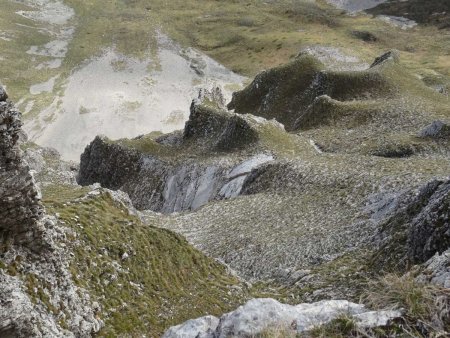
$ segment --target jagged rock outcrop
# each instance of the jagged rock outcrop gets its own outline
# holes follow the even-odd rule
[[[42,216],[43,211],[39,201],[39,193],[34,183],[34,180],[26,164],[22,163],[18,142],[21,129],[21,115],[10,101],[6,101],[6,96],[3,87],[0,92],[0,150],[1,154],[0,161],[0,236],[4,242],[13,242],[17,244],[22,244],[34,249],[38,250],[43,243],[35,238],[41,238],[43,230],[40,226],[39,220]]]
[[[376,260],[386,260],[399,269],[414,264],[422,264],[437,254],[443,254],[450,246],[450,180],[442,181],[434,180],[419,189],[417,193],[413,191],[407,192],[397,197],[395,203],[396,207],[382,222],[379,236],[380,248]]]
[[[43,207],[40,202],[40,195],[28,165],[24,162],[18,142],[21,131],[21,115],[10,101],[2,100],[0,104],[0,264],[0,337],[87,337],[100,329],[102,322],[96,317],[94,308],[87,293],[74,285],[71,274],[68,270],[68,253],[64,241],[70,233],[55,220],[45,215]],[[5,92],[1,89],[0,94]],[[2,94],[3,99],[7,96]]]
[[[322,301],[310,304],[305,303],[295,306],[282,304],[272,299],[253,299],[233,312],[225,314],[219,319],[212,316],[208,316],[188,321],[180,325],[171,328],[164,334],[162,338],[197,338],[254,337],[262,334],[268,330],[273,329],[277,332],[288,334],[302,333],[330,322],[335,319],[344,316],[348,316],[354,320],[358,327],[367,328],[386,326],[393,320],[401,316],[401,311],[371,311],[367,309],[363,305],[341,300]]]
[[[83,185],[98,183],[110,189],[120,189],[129,194],[136,208],[168,213],[186,210],[195,210],[211,200],[235,197],[239,195],[246,179],[252,170],[267,162],[274,160],[274,156],[261,145],[269,135],[285,134],[283,127],[277,122],[245,115],[236,115],[214,107],[192,102],[190,120],[186,124],[183,134],[177,133],[163,136],[155,140],[140,138],[124,144],[113,142],[98,136],[86,149],[81,158],[78,182]]]
[[[422,265],[420,275],[416,278],[419,282],[426,283],[431,283],[438,286],[449,289],[450,287],[450,248],[441,254],[437,253],[435,255]]]

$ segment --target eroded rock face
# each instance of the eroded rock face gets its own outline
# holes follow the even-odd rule
[[[0,89],[0,98],[4,98],[0,103],[0,204],[0,235],[4,241],[11,241],[39,249],[41,242],[36,240],[42,230],[38,228],[39,221],[42,216],[43,211],[39,199],[39,193],[34,183],[34,179],[30,173],[28,166],[22,162],[18,142],[21,129],[21,114],[10,101],[6,101],[6,94],[1,94],[4,90]]]
[[[450,247],[450,181],[442,182],[431,182],[426,188],[433,192],[425,206],[421,209],[419,214],[413,219],[408,232],[408,257],[411,262],[416,263],[423,263],[437,253],[441,254]]]
[[[275,129],[284,132],[281,125],[274,122],[247,116],[241,116],[206,106],[193,103],[191,107],[191,115],[182,135],[178,132],[170,136],[166,135],[155,141],[150,141],[155,150],[163,147],[164,151],[141,151],[109,141],[105,138],[97,137],[86,149],[81,158],[78,182],[83,185],[98,183],[109,189],[120,189],[129,194],[136,208],[145,209],[166,213],[197,209],[211,200],[236,197],[240,194],[246,179],[251,172],[263,164],[275,159],[270,153],[256,151],[245,156],[226,156],[230,152],[234,152],[258,144],[260,136],[257,128]],[[212,157],[205,161],[186,156],[192,150]],[[213,156],[217,153],[222,153],[223,157]]]
[[[399,195],[394,202],[396,206],[381,224],[380,241],[381,252],[385,252],[379,257],[389,257],[397,262],[398,265],[411,264],[420,264],[425,262],[431,258],[436,254],[442,254],[450,247],[450,221],[449,217],[450,199],[450,180],[444,181],[433,180],[419,189],[417,193],[409,192]]]
[[[401,311],[369,311],[363,305],[349,302],[344,300],[336,300],[322,301],[310,304],[306,303],[295,306],[283,304],[273,299],[253,299],[234,311],[223,315],[220,319],[210,316],[188,321],[180,325],[171,328],[164,334],[162,338],[193,338],[197,337],[210,338],[243,337],[252,337],[262,333],[267,329],[275,328],[281,332],[285,331],[295,333],[302,333],[327,323],[341,316],[345,315],[353,318],[357,326],[368,328],[386,326],[392,320],[401,316]]]
[[[0,337],[88,337],[101,328],[102,323],[100,319],[96,318],[92,304],[86,292],[75,286],[68,268],[68,260],[69,254],[63,242],[67,235],[67,229],[61,226],[56,219],[46,216],[40,201],[40,195],[29,168],[23,159],[18,143],[21,130],[20,114],[10,101],[0,101],[0,108],[0,260]]]
[[[423,269],[420,274],[417,278],[418,281],[424,283],[430,283],[446,288],[450,288],[450,250],[447,250],[441,254],[437,253],[425,263],[423,265]]]

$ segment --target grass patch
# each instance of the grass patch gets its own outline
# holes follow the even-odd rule
[[[393,274],[389,274],[377,280],[370,282],[368,286],[368,290],[364,297],[364,301],[371,306],[375,308],[401,308],[405,310],[405,316],[406,324],[404,331],[418,337],[439,336],[450,330],[450,306],[450,290],[430,284],[423,284],[418,282],[410,275],[398,276]]]
[[[180,323],[186,320],[208,314],[219,315],[235,308],[247,299],[246,292],[236,278],[228,274],[223,266],[194,249],[181,237],[169,231],[147,226],[112,199],[108,194],[104,193],[99,196],[89,197],[69,203],[61,203],[52,196],[48,196],[45,204],[50,213],[59,213],[60,219],[76,232],[76,237],[67,239],[72,243],[75,256],[69,266],[76,284],[87,289],[95,300],[101,304],[103,318],[106,324],[99,336],[111,337],[124,335],[135,336],[144,333],[150,336],[159,336],[169,327]]]

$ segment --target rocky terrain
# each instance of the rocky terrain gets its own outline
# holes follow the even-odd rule
[[[450,333],[450,176],[450,115],[447,30],[442,5],[429,1],[425,16],[410,10],[415,1],[272,1],[227,2],[218,10],[216,2],[175,1],[89,2],[50,0],[6,1],[0,15],[0,64],[4,62],[6,90],[0,85],[0,337],[12,337],[326,337],[447,337]],[[34,66],[19,72],[25,61]],[[17,98],[16,106],[7,96]]]
[[[40,194],[28,165],[24,160],[19,147],[21,128],[21,115],[7,97],[2,87],[0,91],[0,117],[1,135],[0,146],[2,155],[0,165],[1,191],[0,189],[1,213],[0,231],[1,239],[0,300],[1,304],[0,317],[0,335],[6,337],[90,336],[101,328],[104,323],[95,315],[99,305],[92,302],[86,291],[76,286],[69,271],[67,252],[64,248],[64,237],[71,235],[56,219],[45,214],[40,199]]]

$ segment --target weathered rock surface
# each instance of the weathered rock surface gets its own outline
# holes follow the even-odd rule
[[[34,183],[34,180],[28,168],[21,160],[20,150],[18,145],[19,135],[21,128],[21,115],[10,101],[0,100],[0,148],[1,152],[0,163],[0,235],[4,241],[12,241],[18,244],[25,244],[38,250],[41,241],[36,241],[36,237],[39,238],[43,230],[39,225],[39,220],[43,212],[42,207],[39,202],[39,193]]]
[[[274,121],[267,121],[255,117],[232,114],[225,111],[193,103],[190,118],[185,127],[183,135],[176,133],[171,136],[166,135],[156,140],[147,140],[149,151],[115,143],[98,136],[86,149],[81,158],[78,182],[83,185],[98,183],[107,188],[121,190],[129,194],[135,206],[139,209],[148,209],[165,213],[197,209],[211,200],[235,197],[239,195],[247,177],[257,167],[275,159],[272,155],[258,146],[261,139],[261,129],[265,132],[284,133],[283,127]],[[255,151],[244,156],[226,156],[227,153],[236,152],[249,147],[254,147]],[[206,154],[210,155],[211,159],[201,160]],[[217,153],[223,153],[223,157],[214,156]],[[136,138],[135,143],[143,142]],[[188,156],[192,150],[193,157]]]
[[[253,337],[264,332],[264,330],[275,328],[281,332],[285,330],[295,333],[302,333],[327,323],[341,316],[348,316],[354,319],[357,326],[369,328],[389,325],[390,321],[401,316],[401,311],[370,311],[362,305],[340,300],[322,301],[310,304],[305,303],[295,306],[282,304],[272,299],[253,299],[232,312],[223,315],[220,319],[210,316],[188,321],[180,325],[171,328],[164,334],[162,338],[193,338],[197,337],[210,338],[243,337]]]
[[[0,102],[7,101],[5,100],[9,97],[8,96],[5,89],[1,86],[0,87]]]
[[[428,137],[433,138],[441,138],[450,137],[450,126],[447,124],[439,120],[435,121],[434,121],[420,132],[419,136],[424,138]]]
[[[430,283],[446,288],[450,288],[450,250],[447,250],[441,254],[437,253],[425,263],[423,264],[421,273],[417,278],[418,281],[424,283]]]
[[[0,233],[0,337],[87,337],[101,328],[102,322],[96,317],[88,295],[85,291],[75,286],[68,268],[68,255],[64,241],[68,233],[56,220],[46,216],[40,201],[40,195],[29,167],[23,159],[18,143],[21,130],[21,115],[10,101],[1,101],[0,106]]]
[[[398,267],[413,264],[420,264],[425,262],[437,254],[442,254],[446,257],[444,253],[450,246],[450,221],[449,217],[450,199],[450,180],[440,181],[435,179],[419,189],[418,192],[411,191],[403,194],[398,197],[395,202],[396,207],[384,220],[381,225],[380,239],[380,251],[385,253],[378,257],[388,257],[387,259]]]

